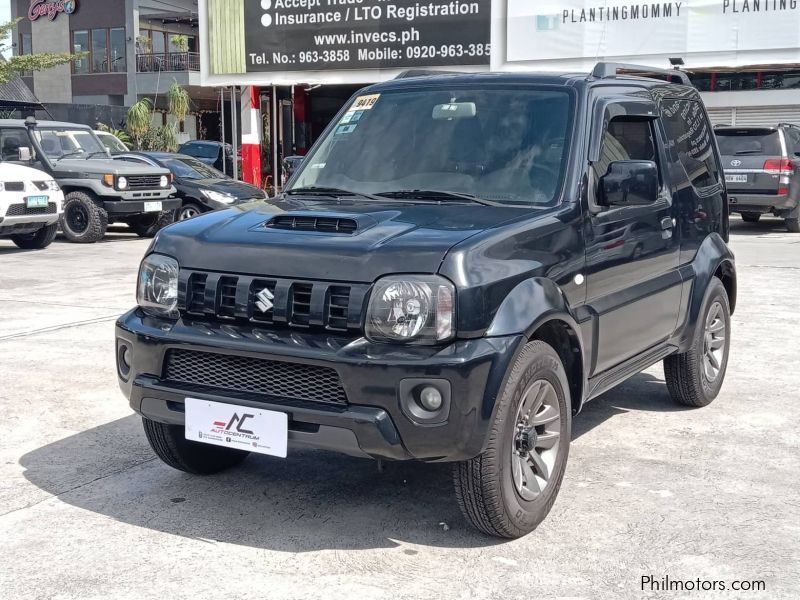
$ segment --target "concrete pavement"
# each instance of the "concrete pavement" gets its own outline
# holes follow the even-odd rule
[[[501,543],[469,529],[454,502],[449,466],[389,463],[381,475],[372,462],[324,452],[291,450],[288,460],[257,456],[228,473],[201,479],[172,470],[155,459],[115,380],[113,318],[133,305],[136,270],[148,243],[120,230],[90,247],[59,242],[42,252],[24,252],[0,239],[0,564],[0,598],[298,598],[354,599],[413,598],[800,598],[800,501],[798,495],[800,440],[797,424],[800,311],[800,235],[787,233],[776,219],[749,226],[735,219],[732,240],[739,271],[739,293],[727,379],[719,398],[708,408],[687,411],[670,403],[660,364],[590,403],[574,422],[573,443],[563,488],[550,515],[536,532],[520,540]],[[642,592],[644,575],[685,580],[764,580],[766,592]]]

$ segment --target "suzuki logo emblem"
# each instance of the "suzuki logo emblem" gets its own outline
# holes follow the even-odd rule
[[[264,313],[268,312],[274,306],[272,301],[274,298],[274,294],[267,288],[265,288],[256,294],[256,305],[259,310]]]
[[[737,159],[731,161],[731,166],[736,167],[740,166],[742,163],[742,161]]]

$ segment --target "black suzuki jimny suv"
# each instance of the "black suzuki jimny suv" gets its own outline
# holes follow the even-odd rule
[[[601,62],[590,75],[460,74],[404,76],[360,90],[334,119],[278,197],[215,212],[169,226],[158,233],[140,267],[136,306],[116,322],[116,357],[119,380],[156,454],[170,467],[205,475],[239,464],[251,452],[287,457],[287,447],[308,447],[385,460],[452,461],[456,496],[468,521],[487,534],[516,538],[536,528],[554,503],[567,464],[572,420],[587,400],[662,360],[668,390],[676,402],[690,406],[705,406],[717,396],[725,376],[736,293],[735,259],[728,247],[728,205],[714,134],[699,96],[682,73],[668,71],[648,77]]]

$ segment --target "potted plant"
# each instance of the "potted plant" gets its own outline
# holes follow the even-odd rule
[[[178,56],[173,57],[173,70],[186,70],[186,66],[188,63],[188,38],[184,35],[180,34],[171,36],[170,44],[178,54]]]

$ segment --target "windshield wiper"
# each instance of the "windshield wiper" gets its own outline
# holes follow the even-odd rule
[[[54,157],[58,160],[60,160],[72,155],[79,154],[83,153],[85,151],[82,149],[78,149],[71,151],[61,155],[62,156]]]
[[[378,201],[385,202],[385,198],[370,194],[331,187],[326,187],[310,186],[308,187],[293,188],[283,193],[290,195],[310,195],[325,196],[337,198],[345,196],[356,196]]]
[[[413,189],[414,190],[400,190],[380,192],[376,195],[391,198],[411,198],[415,199],[440,201],[445,200],[461,200],[488,206],[502,206],[502,204],[470,194],[450,191]]]
[[[740,155],[757,154],[761,154],[762,151],[758,150],[740,150],[742,151],[737,151],[733,154],[736,155]]]
[[[97,154],[103,154],[107,156],[106,152],[104,151],[93,151],[91,152],[86,154],[85,158],[88,160],[88,159]]]

